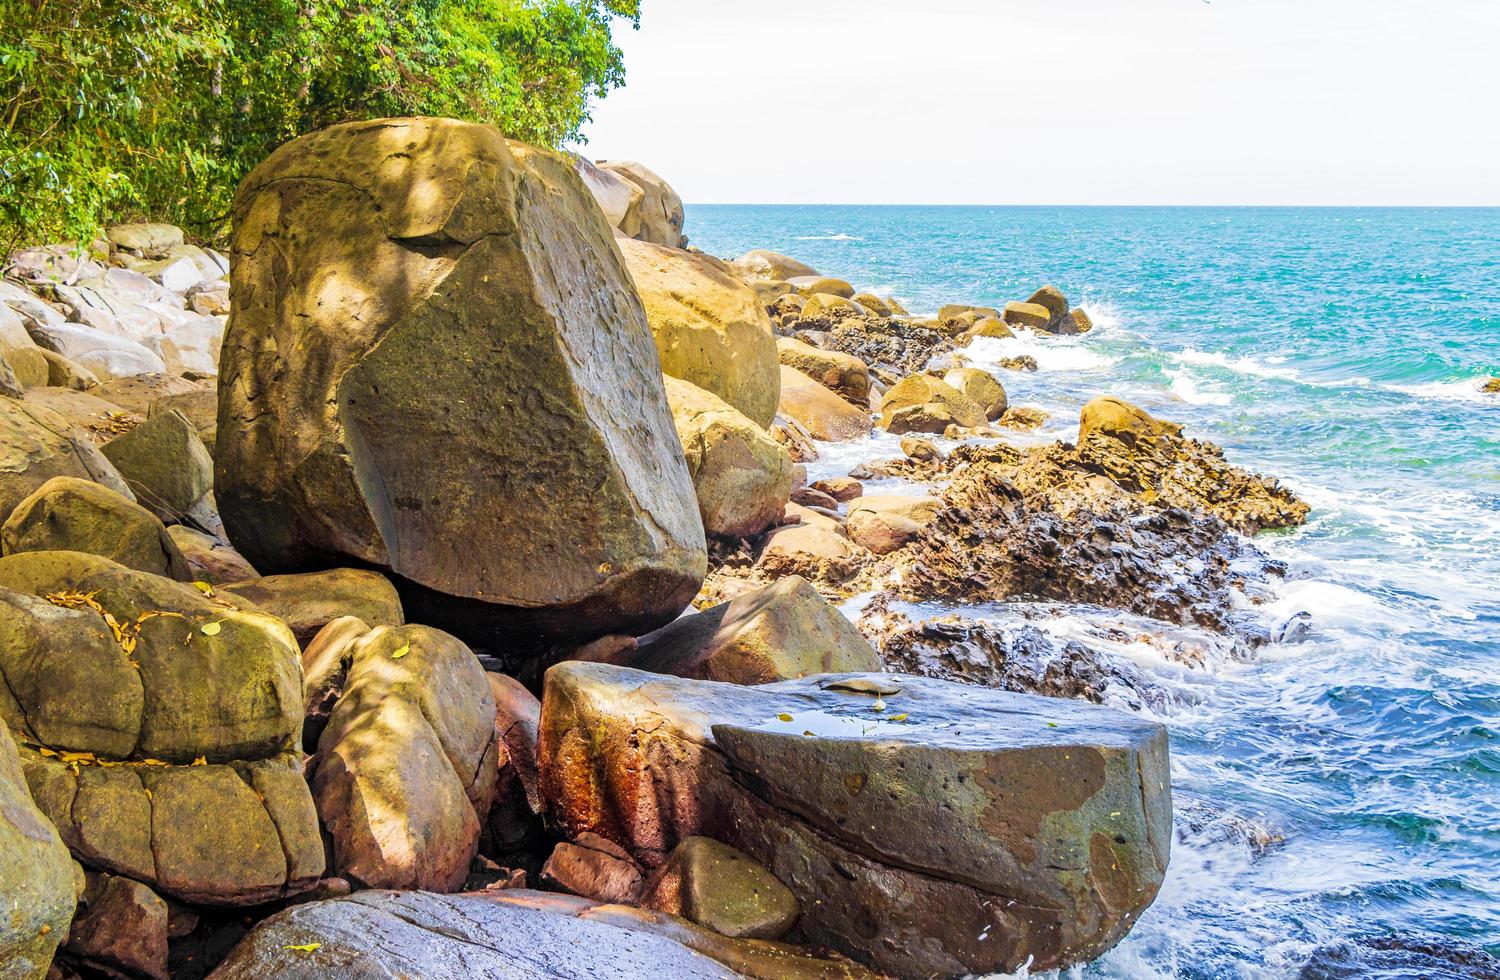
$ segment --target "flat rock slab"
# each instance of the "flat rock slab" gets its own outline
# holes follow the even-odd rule
[[[494,894],[439,895],[423,892],[366,891],[344,898],[293,906],[260,923],[211,976],[215,980],[323,980],[330,977],[474,978],[478,980],[597,980],[649,977],[726,980],[739,977],[780,978],[869,977],[868,972],[841,962],[817,959],[776,943],[724,939],[676,917],[569,897],[516,889]]]
[[[590,831],[621,843],[646,865],[655,867],[685,836],[702,835],[726,842],[761,862],[796,895],[804,911],[793,938],[828,946],[882,970],[904,975],[1010,972],[1031,958],[1033,969],[1050,969],[1094,958],[1119,940],[1155,895],[1167,865],[1171,815],[1165,728],[1122,713],[1070,701],[995,691],[931,679],[889,674],[824,675],[752,688],[659,676],[605,664],[562,663],[548,671],[541,731],[543,792],[555,823],[574,834]]]

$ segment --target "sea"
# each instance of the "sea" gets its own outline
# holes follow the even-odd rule
[[[1098,394],[1117,394],[1222,446],[1233,463],[1280,478],[1313,507],[1306,527],[1257,536],[1256,544],[1288,567],[1271,600],[1254,608],[1273,632],[1296,618],[1307,624],[1282,642],[1184,664],[1127,642],[1114,649],[1180,696],[1130,709],[1155,716],[1169,728],[1178,829],[1166,881],[1156,901],[1118,947],[1070,978],[1487,977],[1486,954],[1500,955],[1500,396],[1482,393],[1481,382],[1500,371],[1500,209],[812,206],[695,205],[686,210],[691,244],[724,258],[769,247],[926,314],[951,301],[999,307],[1051,282],[1090,314],[1097,328],[1085,336],[981,340],[968,353],[979,366],[1027,353],[1040,365],[1036,374],[997,370],[1013,404],[1040,406],[1052,415],[1036,439],[1073,438],[1080,406]],[[897,452],[894,439],[877,434],[870,441],[825,448],[814,477]],[[1076,636],[1083,611],[1052,607],[1032,611],[1050,633]],[[966,614],[1004,617],[1016,611],[984,606]]]

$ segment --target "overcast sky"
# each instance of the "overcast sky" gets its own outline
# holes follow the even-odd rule
[[[813,0],[754,4],[725,0],[644,0],[640,31],[619,30],[628,83],[596,105],[584,152],[593,157],[641,159],[671,182],[689,203],[1287,204],[1500,204],[1500,0],[893,0]]]

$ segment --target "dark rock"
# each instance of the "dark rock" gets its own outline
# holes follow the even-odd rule
[[[560,842],[542,867],[541,878],[544,883],[559,890],[604,902],[626,904],[634,904],[639,896],[644,880],[643,871],[629,853],[617,844],[594,833],[580,833],[573,842]]]
[[[63,951],[89,965],[111,973],[168,980],[169,909],[167,903],[141,883],[113,875],[91,873]]]

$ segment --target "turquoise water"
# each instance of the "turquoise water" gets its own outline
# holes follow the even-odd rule
[[[1121,394],[1225,446],[1233,462],[1281,477],[1315,507],[1307,528],[1257,540],[1291,569],[1267,622],[1306,610],[1315,626],[1307,642],[1264,647],[1248,662],[1212,658],[1194,672],[1195,700],[1159,711],[1172,736],[1174,793],[1266,826],[1286,839],[1259,857],[1238,840],[1190,833],[1177,843],[1163,894],[1121,946],[1085,972],[1089,977],[1296,977],[1318,946],[1359,936],[1476,944],[1500,955],[1500,397],[1480,394],[1477,381],[1500,370],[1500,210],[693,206],[686,229],[695,245],[727,257],[760,246],[795,255],[822,271],[898,297],[917,313],[954,301],[999,305],[1050,281],[1091,312],[1100,329],[1080,339],[992,341],[979,357],[1032,352],[1043,367],[1036,375],[1003,374],[1012,403],[1039,405],[1055,413],[1047,435],[1072,435],[1080,405],[1096,393]],[[1464,975],[1365,969],[1347,976]],[[847,467],[865,448],[828,462]]]

